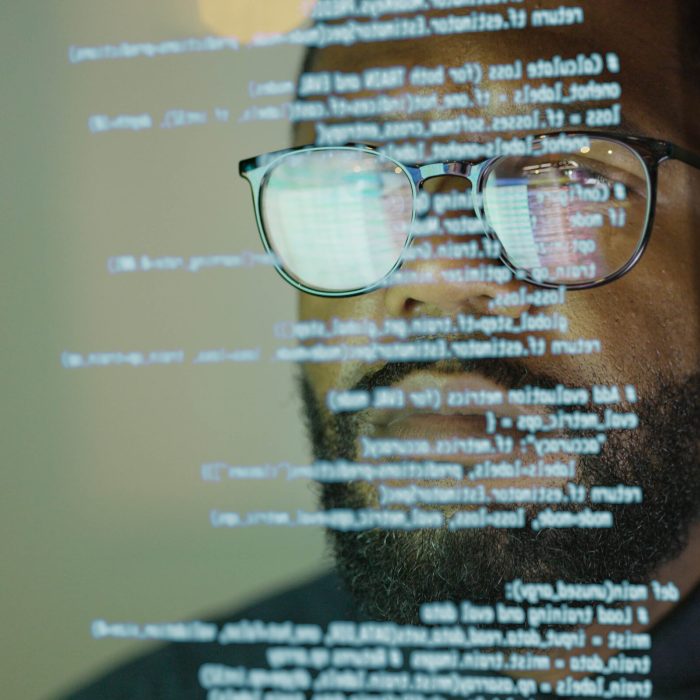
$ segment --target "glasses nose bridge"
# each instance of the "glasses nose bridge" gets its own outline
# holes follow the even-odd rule
[[[442,176],[450,176],[461,177],[470,181],[473,187],[475,184],[475,176],[478,171],[478,167],[474,163],[463,161],[449,161],[449,162],[426,164],[418,168],[418,180],[415,186],[420,187],[427,180]]]
[[[441,163],[433,163],[415,167],[412,172],[416,193],[423,188],[423,184],[428,180],[446,176],[463,178],[470,182],[471,195],[473,199],[476,216],[481,219],[481,198],[477,184],[484,165],[483,161],[476,162],[468,161],[450,161]]]

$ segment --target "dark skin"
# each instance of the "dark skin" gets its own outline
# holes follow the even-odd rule
[[[524,361],[535,372],[549,373],[569,386],[588,386],[599,381],[636,385],[640,397],[654,391],[660,374],[680,383],[700,368],[700,297],[698,285],[700,205],[700,171],[674,160],[661,165],[654,232],[643,258],[631,272],[614,283],[591,290],[569,293],[563,311],[570,321],[569,337],[599,338],[604,351],[595,355],[530,358]],[[581,26],[467,35],[322,50],[313,69],[319,70],[359,71],[371,66],[460,65],[465,61],[506,64],[518,58],[524,62],[558,54],[564,57],[614,50],[620,56],[621,74],[597,80],[619,79],[623,87],[622,111],[631,133],[665,139],[697,152],[700,141],[699,121],[691,116],[700,113],[700,97],[694,72],[688,69],[678,48],[679,20],[676,3],[633,3],[617,0],[605,3],[585,2],[586,22]],[[440,269],[463,266],[465,261],[435,259],[406,262],[405,269],[433,270],[435,284],[397,285],[347,299],[327,299],[300,293],[299,312],[301,319],[370,318],[381,324],[384,318],[495,313],[487,309],[489,301],[507,289],[519,289],[517,280],[505,286],[486,283],[450,284],[439,276]],[[307,364],[303,369],[320,404],[331,388],[350,388],[367,373],[380,367],[359,363]],[[673,581],[684,596],[700,582],[700,528],[692,527],[685,552],[654,573],[658,581]],[[648,629],[672,609],[673,603],[645,602],[651,616],[636,629]],[[315,138],[307,125],[298,131],[298,144],[309,143]],[[510,92],[520,84],[485,84],[481,87]],[[549,310],[511,307],[494,312],[520,315],[524,311]],[[485,135],[464,134],[463,140],[478,140]],[[510,106],[508,114],[533,109]],[[368,339],[357,337],[340,341],[363,343]],[[456,90],[455,85],[445,84],[438,91]],[[551,679],[564,674],[553,670],[547,676]],[[496,105],[499,114],[504,114],[503,106]]]

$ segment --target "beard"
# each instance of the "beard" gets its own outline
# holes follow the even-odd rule
[[[340,576],[361,611],[369,618],[407,624],[418,623],[420,605],[432,601],[473,601],[493,605],[503,599],[504,583],[517,578],[527,582],[591,583],[609,580],[645,583],[662,564],[677,557],[687,545],[689,529],[700,509],[700,452],[697,433],[700,428],[700,372],[679,383],[657,375],[652,393],[632,406],[639,418],[638,429],[610,431],[600,455],[578,455],[575,483],[588,487],[626,485],[642,487],[643,503],[604,505],[614,515],[612,528],[554,528],[535,531],[528,526],[539,507],[529,506],[527,527],[519,529],[472,529],[451,531],[447,529],[338,531],[326,531]],[[550,376],[531,372],[522,362],[509,360],[481,360],[455,363],[396,363],[364,376],[352,389],[370,391],[375,387],[392,385],[417,370],[436,369],[455,373],[478,372],[510,389],[532,385],[551,389],[559,382]],[[332,414],[321,405],[302,371],[299,384],[306,411],[307,427],[316,460],[357,460],[357,443],[363,429],[357,414]],[[373,488],[358,482],[320,484],[320,501],[323,509],[374,507]],[[592,403],[577,409],[601,414],[602,406]],[[591,503],[568,507],[579,510]],[[613,383],[598,377],[596,383]]]

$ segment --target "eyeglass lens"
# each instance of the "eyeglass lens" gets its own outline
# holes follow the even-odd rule
[[[579,152],[521,157],[508,156],[495,160],[483,174],[481,197],[485,221],[491,232],[495,234],[508,261],[533,281],[555,284],[582,284],[612,276],[630,261],[640,245],[648,217],[650,188],[647,170],[641,158],[625,144],[607,139],[592,138]],[[414,211],[414,186],[407,172],[392,160],[380,154],[353,148],[331,148],[300,151],[283,156],[268,172],[261,191],[260,213],[267,241],[287,275],[305,287],[323,292],[345,292],[370,287],[382,281],[399,264],[410,237]]]
[[[591,282],[609,277],[624,267],[636,253],[645,230],[648,213],[649,190],[646,166],[639,156],[624,144],[604,139],[590,139],[590,143],[576,153],[518,158],[510,157],[497,160],[486,176],[483,188],[483,207],[487,222],[497,236],[508,259],[515,268],[526,271],[532,280],[566,285]]]
[[[261,195],[261,215],[268,242],[287,273],[301,284],[320,291],[335,292],[359,289],[373,285],[390,273],[398,263],[409,236],[413,213],[413,186],[408,174],[395,163],[381,155],[354,149],[322,149],[298,152],[285,157],[269,173]]]

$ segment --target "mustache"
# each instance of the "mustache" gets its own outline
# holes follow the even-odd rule
[[[387,363],[377,370],[369,371],[352,386],[352,390],[370,392],[376,388],[390,386],[399,382],[415,372],[422,371],[431,371],[443,374],[465,374],[476,373],[508,389],[520,389],[529,385],[551,390],[563,382],[548,374],[534,371],[518,359],[483,358],[479,359],[439,360],[423,362],[408,361]]]

